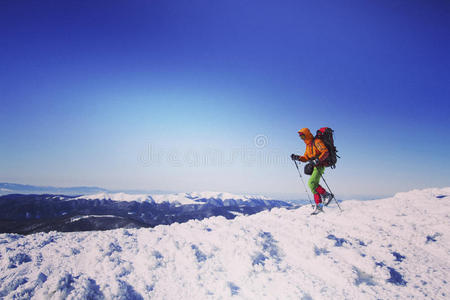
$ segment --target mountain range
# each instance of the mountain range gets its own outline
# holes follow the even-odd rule
[[[122,192],[133,193],[147,193],[160,194],[169,193],[172,191],[152,190],[109,190],[104,188],[92,186],[82,186],[66,187],[44,186],[40,186],[24,184],[11,183],[5,182],[0,182],[0,195],[13,194],[53,194],[76,195],[80,195],[100,193]]]
[[[101,230],[124,228],[154,227],[158,225],[168,225],[176,222],[181,223],[194,219],[199,220],[214,216],[222,216],[228,219],[232,219],[239,215],[250,215],[277,207],[283,207],[290,208],[295,206],[289,203],[260,196],[247,196],[213,192],[166,194],[161,195],[114,193],[101,192],[96,194],[76,196],[47,194],[9,194],[0,196],[0,233],[11,233],[28,234],[40,232],[60,231],[65,232]]]

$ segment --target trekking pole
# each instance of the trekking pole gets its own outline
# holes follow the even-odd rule
[[[341,212],[342,212],[342,210],[339,204],[334,195],[328,185],[322,174],[321,173],[321,177],[324,182],[326,185],[328,189],[332,195],[333,198],[337,204]]]
[[[305,188],[305,192],[306,192],[310,203],[313,208],[314,208],[314,205],[313,205],[308,192],[306,188],[306,186],[300,171],[298,167],[298,165],[296,161],[297,160],[293,160],[297,169],[302,182],[303,182],[304,188]]]

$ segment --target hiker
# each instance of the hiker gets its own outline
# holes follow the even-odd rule
[[[314,196],[314,200],[316,204],[314,215],[322,211],[323,211],[323,204],[327,205],[333,198],[332,194],[327,192],[319,183],[325,169],[325,161],[329,155],[329,151],[321,139],[315,139],[308,128],[304,128],[298,131],[299,136],[306,143],[306,149],[303,156],[292,154],[290,159],[305,162],[309,162],[314,167],[310,178],[308,184]]]

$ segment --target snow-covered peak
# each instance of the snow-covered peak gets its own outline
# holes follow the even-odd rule
[[[130,194],[119,192],[121,193],[107,193],[105,192],[77,197],[76,199],[86,199],[93,200],[97,199],[102,200],[125,201],[129,202],[133,201],[142,202],[162,203],[166,202],[183,205],[188,204],[198,204],[203,203],[207,200],[216,200],[222,202],[228,200],[242,201],[247,202],[253,200],[272,200],[264,196],[256,195],[240,195],[224,192],[216,192],[207,191],[203,192],[194,192],[170,194],[158,194],[154,195],[148,194]]]
[[[147,194],[130,194],[119,192],[121,193],[113,193],[104,192],[100,193],[87,195],[85,195],[75,198],[76,199],[101,200],[127,201],[128,202],[135,201],[140,202],[144,202],[148,201],[151,202],[152,200],[151,196]]]

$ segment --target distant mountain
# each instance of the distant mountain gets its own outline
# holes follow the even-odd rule
[[[22,184],[10,183],[0,183],[0,195],[13,194],[55,194],[74,195],[91,194],[95,193],[108,192],[108,190],[103,188],[95,187],[88,187],[84,186],[74,187],[64,187],[42,186],[26,185]]]
[[[103,192],[98,194],[88,195],[84,195],[77,197],[80,199],[89,199],[93,200],[98,199],[103,200],[126,201],[148,202],[155,203],[162,203],[166,202],[179,205],[190,204],[203,204],[208,203],[217,206],[229,206],[246,204],[244,205],[260,205],[262,202],[271,200],[267,197],[259,195],[239,195],[221,192],[194,192],[170,194],[129,194],[121,192],[119,193]]]
[[[291,204],[277,200],[273,200],[260,196],[246,196],[212,192],[171,194],[161,195],[113,193],[102,192],[94,195],[77,196],[46,194],[11,194],[0,196],[0,233],[12,233],[29,234],[38,232],[61,231],[79,231],[102,230],[121,228],[153,227],[159,225],[186,222],[193,219],[199,220],[214,216],[222,216],[228,219],[232,219],[239,215],[250,215],[277,207],[292,208]]]
[[[0,195],[15,194],[50,194],[75,195],[100,194],[98,193],[114,193],[125,192],[131,194],[140,194],[145,193],[160,194],[169,193],[168,191],[156,190],[109,190],[104,188],[92,186],[59,187],[49,186],[40,186],[30,185],[11,183],[0,183]]]

